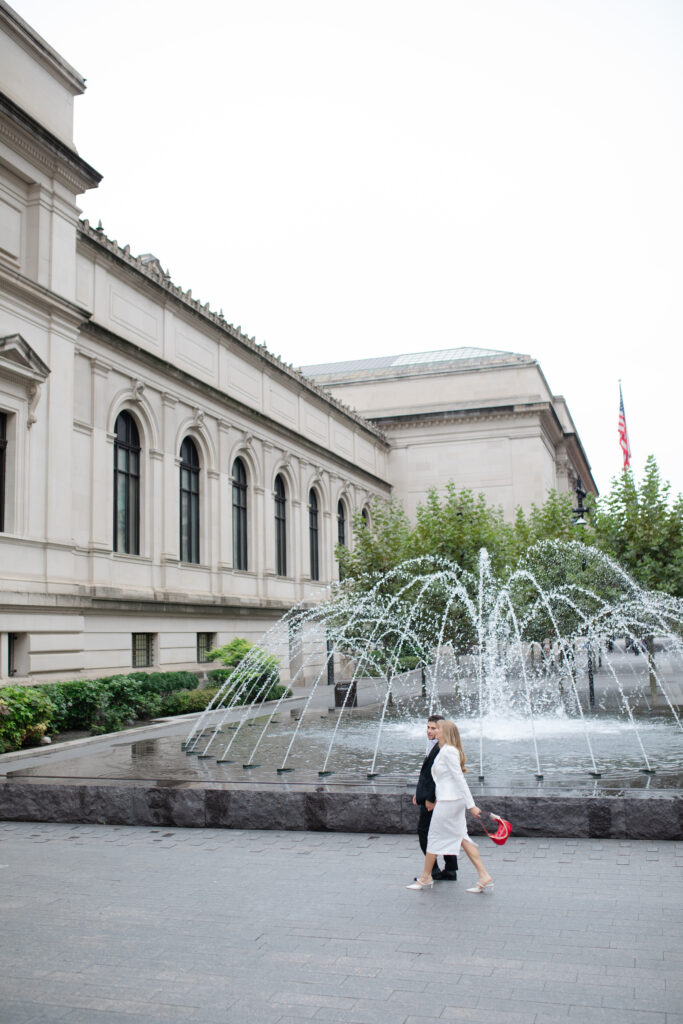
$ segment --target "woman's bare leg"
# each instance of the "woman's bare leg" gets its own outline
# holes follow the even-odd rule
[[[492,881],[491,877],[485,868],[477,847],[472,841],[462,839],[462,847],[477,871],[478,877],[478,881],[482,886]]]
[[[422,874],[420,877],[422,881],[428,880],[431,878],[431,874],[437,859],[437,855],[435,854],[426,853],[424,866]]]

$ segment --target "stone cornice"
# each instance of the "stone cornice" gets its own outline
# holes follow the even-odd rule
[[[0,289],[18,296],[33,308],[37,308],[50,316],[57,316],[74,326],[79,326],[92,315],[86,310],[53,291],[39,284],[16,271],[0,265]]]
[[[164,271],[158,260],[142,256],[132,256],[129,245],[120,248],[117,241],[108,238],[101,228],[94,229],[87,219],[79,223],[80,238],[135,274],[143,278],[145,284],[149,283],[170,299],[181,305],[185,312],[200,319],[233,343],[237,343],[241,350],[241,354],[247,354],[252,362],[264,361],[280,376],[285,377],[284,386],[298,393],[305,393],[316,400],[317,405],[337,410],[345,420],[350,420],[388,449],[388,444],[380,429],[342,402],[327,390],[292,366],[271,353],[264,344],[259,344],[256,339],[243,333],[240,326],[235,327],[227,322],[222,312],[217,313],[211,310],[208,302],[203,304],[193,297],[191,288],[186,291],[174,284],[168,271]]]
[[[10,145],[40,167],[51,177],[57,178],[75,194],[79,194],[98,185],[103,177],[74,151],[23,110],[5,94],[0,91],[0,138],[5,138]]]
[[[5,609],[23,610],[33,613],[48,611],[132,614],[159,615],[195,615],[223,617],[227,614],[247,615],[259,618],[278,618],[292,607],[292,602],[267,599],[241,601],[233,596],[207,595],[206,600],[188,600],[186,595],[157,590],[147,598],[127,596],[122,591],[120,595],[109,594],[105,597],[86,592],[91,588],[82,587],[80,593],[52,593],[0,592],[0,600]]]
[[[372,418],[374,422],[380,423],[385,431],[401,429],[407,430],[419,426],[428,426],[441,423],[466,422],[479,422],[492,419],[538,415],[539,411],[538,406],[505,405],[467,409],[458,409],[431,411],[422,413],[404,414]]]
[[[307,450],[317,462],[333,463],[345,471],[345,476],[352,478],[359,477],[381,491],[389,492],[391,488],[389,483],[368,470],[316,442],[306,435],[286,426],[281,422],[231,396],[158,356],[121,337],[89,320],[82,325],[81,340],[89,336],[119,352],[128,359],[133,358],[146,365],[156,374],[162,375],[195,392],[203,392],[220,407],[233,410],[241,417],[259,426],[266,435],[275,436],[291,445]],[[390,443],[383,438],[383,444],[387,449]],[[82,344],[81,353],[86,354]]]

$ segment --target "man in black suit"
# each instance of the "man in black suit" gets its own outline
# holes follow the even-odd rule
[[[438,721],[444,720],[444,716],[437,714],[429,715],[427,726],[427,733],[429,744],[428,751],[421,768],[412,804],[421,806],[417,830],[420,847],[424,855],[427,851],[427,838],[436,796],[435,784],[431,772],[432,765],[439,752],[435,728]],[[442,871],[436,864],[432,872],[433,880],[455,880],[457,876],[458,861],[456,855],[444,855],[444,867]]]

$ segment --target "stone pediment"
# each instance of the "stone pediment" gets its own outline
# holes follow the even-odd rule
[[[27,383],[39,384],[45,381],[50,372],[49,368],[19,333],[0,337],[0,375],[8,375]]]
[[[144,268],[160,281],[170,280],[168,272],[164,270],[159,259],[153,253],[141,254],[139,258]]]

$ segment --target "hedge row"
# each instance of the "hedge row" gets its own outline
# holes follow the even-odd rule
[[[214,687],[201,690],[197,689],[197,676],[190,672],[135,673],[94,680],[86,680],[40,685],[32,687],[12,686],[0,688],[0,753],[38,744],[46,733],[56,734],[70,730],[84,730],[96,734],[118,731],[141,719],[185,714],[205,710],[230,671],[216,670],[208,674]],[[229,688],[224,703],[237,696],[235,703],[246,704],[256,700],[271,700],[279,698],[288,688],[274,683],[262,694],[259,680]]]

